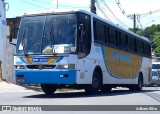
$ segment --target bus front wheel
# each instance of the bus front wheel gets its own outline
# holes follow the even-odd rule
[[[41,88],[44,93],[48,95],[51,95],[57,90],[57,86],[59,85],[53,84],[41,84]]]
[[[93,73],[92,84],[87,85],[85,88],[85,92],[89,94],[98,94],[98,93],[100,89],[101,83],[100,78],[97,72],[95,72]]]

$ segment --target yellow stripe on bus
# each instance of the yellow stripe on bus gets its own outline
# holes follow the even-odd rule
[[[122,51],[108,47],[103,48],[105,49],[105,54],[106,64],[110,73],[115,76],[119,78],[134,78],[139,72],[139,70],[141,66],[141,56],[134,54]]]

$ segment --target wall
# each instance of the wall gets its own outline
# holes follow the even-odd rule
[[[7,39],[6,32],[6,17],[5,12],[6,14],[4,7],[4,2],[3,4],[2,0],[0,0],[0,15],[1,13],[0,22],[0,61],[2,61],[2,66],[1,64],[2,70],[2,79],[3,79],[9,82],[15,83],[15,80],[13,76],[13,54],[15,47],[9,44],[9,40]]]
[[[4,9],[2,0],[0,0],[0,64],[2,63],[3,57],[3,51],[4,53],[3,48],[3,39],[4,33],[3,28],[5,24],[4,15]],[[1,78],[2,70],[2,65],[0,65],[0,78]],[[3,36],[2,34],[3,32]]]

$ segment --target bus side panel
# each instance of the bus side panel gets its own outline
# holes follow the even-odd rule
[[[142,72],[143,76],[143,84],[150,84],[151,79],[151,75],[152,63],[151,65],[152,61],[152,60],[148,58],[143,57],[142,66],[140,70]],[[136,83],[138,83],[137,81]]]
[[[104,73],[104,83],[107,84],[136,84],[137,77],[139,73],[141,65],[142,59],[140,56],[129,53],[115,49],[108,47],[102,46],[104,62],[105,62],[106,69],[106,73]]]
[[[99,45],[95,45],[97,44],[92,43],[92,47],[89,55],[86,57],[82,59],[78,59],[77,64],[77,83],[80,84],[91,84],[92,82],[92,78],[94,70],[97,67],[95,66],[100,66],[103,72],[105,70],[104,67],[101,66],[104,66],[103,55],[102,56],[101,46]]]

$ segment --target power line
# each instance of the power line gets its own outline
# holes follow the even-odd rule
[[[110,18],[111,22],[116,23],[117,25],[118,22],[113,16],[105,7],[102,3],[99,3],[99,5],[102,10],[105,14],[106,15]]]
[[[107,20],[111,21],[111,20],[101,8],[97,2],[96,3],[96,4],[100,12],[104,15]]]
[[[119,23],[118,22],[115,18],[114,18],[112,14],[110,14],[110,12],[106,9],[104,5],[101,4],[103,3],[98,3],[98,2],[96,3],[100,6],[101,10],[106,14],[104,15],[108,15],[110,18],[111,22]],[[111,18],[112,18],[112,19],[111,20]],[[112,22],[112,20],[113,20],[113,21]]]
[[[105,14],[109,15],[109,17],[111,17],[113,21],[110,22],[114,22],[118,23],[118,22],[113,16],[110,12],[110,11],[107,10],[103,3],[98,3],[98,2],[96,3],[100,5],[98,6],[100,6],[103,11],[104,9]]]
[[[129,27],[119,20],[112,11],[109,7],[104,0],[100,0],[103,4],[111,13],[117,21],[126,27],[129,28]]]
[[[37,7],[45,9],[49,9],[48,8],[37,5],[33,4],[32,3],[21,0],[18,1],[20,1],[27,4]]]
[[[53,4],[47,2],[43,2],[38,0],[31,0],[42,4],[53,5],[51,6],[56,5],[58,4]],[[78,8],[90,8],[88,7],[74,7],[66,5],[61,5],[59,3],[58,6],[65,7]]]
[[[139,15],[142,17],[144,17],[150,15],[154,13],[160,12],[160,9],[156,9],[158,10],[151,11],[147,13],[141,14]]]
[[[36,0],[31,0],[39,3],[47,4],[52,5],[54,4],[49,3]]]
[[[116,3],[124,16],[127,17],[127,15],[121,4],[119,0],[115,0],[116,2]]]

